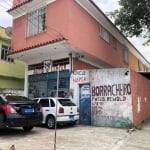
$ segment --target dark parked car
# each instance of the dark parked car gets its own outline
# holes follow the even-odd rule
[[[0,128],[4,123],[4,113],[1,103],[0,106]]]
[[[24,130],[27,131],[31,130],[35,125],[41,124],[42,120],[42,113],[40,104],[37,103],[28,99],[27,97],[19,96],[6,96],[0,95],[0,127],[23,127]]]

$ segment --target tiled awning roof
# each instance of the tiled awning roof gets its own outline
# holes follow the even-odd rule
[[[21,6],[30,2],[34,0],[27,0],[23,2],[18,4],[19,5],[16,5],[10,9],[6,11],[9,12],[10,12],[16,9]]]
[[[66,40],[64,37],[60,37],[62,38],[59,38],[52,40],[37,44],[27,47],[22,49],[14,50],[13,49],[8,52],[7,55],[10,55],[22,52],[32,49],[39,47],[45,46],[46,45],[55,43],[60,42]]]
[[[150,72],[139,72],[140,74],[150,80]]]

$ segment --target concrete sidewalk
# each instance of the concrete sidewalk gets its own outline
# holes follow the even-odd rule
[[[131,133],[131,135],[124,139],[121,146],[120,147],[121,150],[150,150],[150,120],[147,121],[142,124],[142,130],[137,130]]]
[[[57,131],[57,147],[56,145],[57,150],[150,150],[150,120],[149,122],[145,122],[143,125],[143,129],[141,130],[137,130],[131,133],[128,133],[126,129],[109,128],[103,127],[79,126],[58,128]],[[9,150],[10,146],[14,144],[16,148],[16,150],[54,150],[54,130],[48,130],[47,128],[43,127],[35,127],[32,132],[26,133],[21,130],[23,129],[10,129],[4,130],[0,129],[0,149],[5,150]]]

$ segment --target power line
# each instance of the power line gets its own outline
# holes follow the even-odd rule
[[[2,0],[6,2],[5,3],[12,7],[12,3],[10,3],[6,0]]]
[[[60,33],[55,29],[49,26],[46,26],[47,32],[46,33],[50,35],[50,37],[54,38],[59,37],[63,37],[61,33]],[[43,4],[43,2],[39,2],[38,5],[39,7],[43,7],[44,6],[40,4]],[[25,15],[23,14],[18,10],[16,8],[16,10],[21,16]],[[26,10],[25,10],[21,7],[19,8],[25,13],[27,13]],[[28,20],[32,25],[37,25],[32,21],[30,21]],[[35,22],[39,20],[35,18],[33,19],[37,20]],[[7,3],[10,7],[11,5]],[[41,27],[40,29],[42,29]],[[6,0],[5,1],[6,3]]]
[[[5,10],[9,9],[4,5],[3,6],[1,2],[0,5],[4,10]]]
[[[46,31],[47,29],[46,33],[52,38],[62,37],[61,38],[63,37],[62,34],[57,31],[53,28],[48,26],[46,26]],[[20,10],[16,9],[16,13],[17,11],[19,15],[20,14],[22,16],[26,14],[27,15],[27,12],[21,7],[20,6]],[[30,20],[27,21],[29,22],[34,26],[36,26],[35,22],[38,21],[38,18],[34,18],[34,22]],[[12,7],[10,3],[9,5],[8,1],[7,3],[6,0],[5,1],[5,3],[11,7]],[[38,6],[40,7],[41,6],[43,7],[43,5],[41,5],[43,3],[41,1]],[[35,43],[37,43],[36,39],[34,38]],[[35,35],[38,34],[37,32]],[[25,13],[25,14],[23,13],[24,11]],[[42,28],[41,25],[40,28]],[[27,33],[27,29],[26,32]],[[27,34],[25,35],[27,36]],[[27,9],[28,11],[28,8]],[[46,25],[46,22],[45,23]]]
[[[46,26],[46,30],[48,30],[46,32],[49,36],[53,38],[60,37],[61,37],[62,39],[63,35],[55,29],[49,26]],[[21,7],[20,8],[15,10],[17,12],[19,12],[17,13],[22,16],[25,14],[23,13],[24,11],[26,15],[28,15],[26,11]],[[35,22],[34,22],[30,20],[28,20],[32,25],[36,26]],[[43,5],[41,5],[43,3],[41,1],[38,6],[40,7],[41,6],[43,7]],[[8,5],[12,7],[8,2],[6,2],[6,0],[5,1],[6,3]],[[35,18],[33,19],[37,21],[38,18]],[[36,39],[34,39],[35,43],[37,42]],[[45,23],[46,25],[46,22]]]

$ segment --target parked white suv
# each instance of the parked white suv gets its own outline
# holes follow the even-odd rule
[[[66,98],[46,97],[43,97],[39,98],[32,99],[38,103],[40,103],[42,107],[43,119],[42,123],[47,125],[47,129],[48,128],[50,129],[55,127],[55,118],[58,125],[59,124],[76,124],[76,123],[79,119],[79,114],[78,107],[72,102],[70,98]],[[57,113],[56,110],[56,106],[57,108]]]

